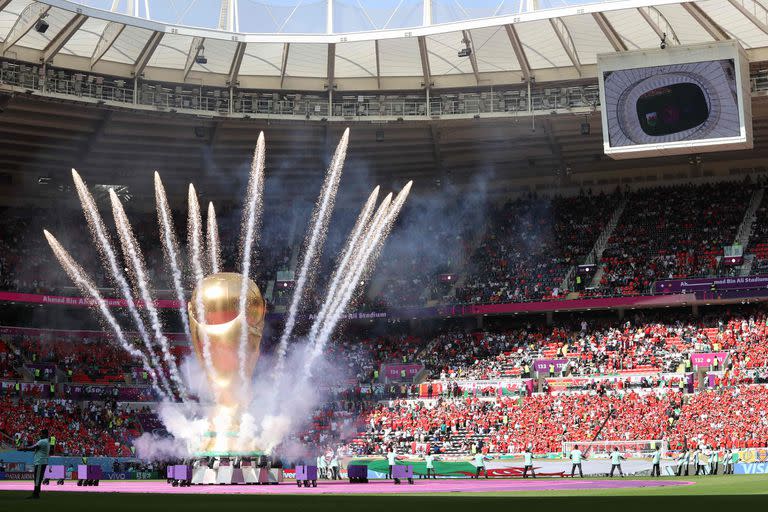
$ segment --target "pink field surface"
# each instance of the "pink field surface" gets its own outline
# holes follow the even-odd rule
[[[172,494],[372,494],[435,493],[476,493],[521,491],[577,490],[664,487],[690,485],[694,482],[667,480],[636,480],[626,479],[604,480],[576,479],[483,479],[477,480],[465,479],[417,480],[411,486],[405,482],[397,485],[390,481],[373,481],[367,484],[353,484],[343,481],[320,481],[316,488],[299,488],[293,481],[275,485],[217,485],[182,487],[173,487],[163,481],[103,481],[96,487],[78,487],[75,482],[68,481],[63,486],[53,485],[43,486],[43,492],[74,492]],[[0,481],[0,491],[31,491],[32,486],[30,481]]]

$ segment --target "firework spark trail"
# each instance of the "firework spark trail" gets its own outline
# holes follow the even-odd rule
[[[207,240],[209,257],[211,264],[211,271],[213,274],[220,272],[221,264],[221,255],[219,234],[215,211],[213,203],[209,201],[207,216]]]
[[[154,177],[156,206],[161,238],[164,250],[166,261],[171,271],[173,284],[176,296],[179,303],[179,311],[182,321],[184,331],[188,340],[191,339],[191,333],[185,296],[182,281],[182,274],[179,264],[178,242],[176,238],[175,232],[166,193],[158,172],[154,172]]]
[[[132,296],[130,287],[122,271],[117,262],[117,258],[113,249],[105,226],[96,206],[92,196],[76,170],[72,168],[72,175],[85,217],[96,245],[113,279],[117,284],[126,303],[130,314],[136,324],[137,329],[148,352],[150,359],[155,366],[160,366],[151,343],[151,339],[135,304]],[[173,395],[170,385],[164,374],[160,372],[159,377],[168,395]]]
[[[181,378],[174,357],[170,352],[169,343],[162,331],[162,326],[154,300],[148,288],[148,282],[146,268],[141,250],[138,244],[129,221],[122,205],[116,193],[110,187],[109,194],[114,218],[125,260],[127,261],[135,286],[139,293],[147,311],[155,337],[156,342],[160,347],[164,361],[169,371],[171,379],[175,383],[181,397],[186,398],[185,386]]]
[[[346,266],[338,269],[343,279],[333,296],[329,295],[327,299],[327,310],[324,322],[317,327],[318,333],[311,339],[312,347],[310,357],[306,360],[303,375],[304,381],[308,378],[311,369],[311,365],[322,350],[327,340],[322,340],[327,323],[333,321],[335,325],[339,320],[333,320],[339,305],[348,287],[356,287],[354,278],[354,271],[365,254],[366,247],[370,244],[373,234],[385,220],[394,194],[389,193],[382,201],[377,208],[375,213],[371,219],[365,226],[362,235],[354,246],[349,248],[352,254]]]
[[[354,272],[361,260],[365,256],[365,251],[376,231],[386,219],[394,195],[390,192],[381,202],[370,220],[365,226],[362,235],[352,249],[352,255],[344,268],[340,269],[343,279],[340,283],[336,293],[328,298],[329,303],[326,318],[326,322],[329,315],[333,315],[343,297],[346,290],[350,285],[357,286],[357,281],[353,279]],[[323,325],[319,327],[322,329]]]
[[[81,292],[93,299],[103,317],[113,330],[122,348],[132,356],[139,359],[145,372],[150,376],[153,388],[161,397],[171,400],[171,396],[160,386],[156,372],[145,354],[131,345],[125,337],[121,328],[109,309],[105,301],[92,281],[83,270],[50,232],[44,229],[44,234],[53,252],[63,268]]]
[[[252,161],[243,215],[240,250],[242,280],[241,285],[238,308],[238,313],[241,319],[241,334],[238,346],[238,371],[242,385],[246,385],[246,371],[245,367],[248,338],[247,316],[245,310],[253,248],[261,221],[263,209],[264,171],[265,163],[265,142],[264,133],[260,132]]]
[[[343,277],[350,259],[354,254],[360,238],[364,234],[370,217],[374,210],[380,189],[378,185],[370,195],[359,215],[343,250],[342,256],[332,276],[331,282],[327,290],[326,299],[322,305],[320,310],[311,327],[308,337],[309,340],[314,340],[322,324],[327,316],[336,296]]]
[[[374,217],[369,229],[360,246],[362,251],[350,264],[350,275],[346,280],[345,286],[334,308],[329,314],[328,319],[323,326],[314,344],[312,352],[306,363],[304,375],[308,375],[311,365],[320,354],[351,300],[361,278],[367,272],[371,271],[381,251],[384,242],[389,234],[410,191],[412,184],[412,180],[400,191],[379,221]]]
[[[188,195],[188,246],[191,266],[196,289],[200,286],[204,278],[204,271],[202,243],[202,233],[201,218],[198,200],[194,186],[190,183]],[[213,365],[210,349],[210,340],[205,329],[199,329],[202,339],[202,353],[204,362],[209,375],[212,377],[216,375],[215,369]],[[197,293],[194,305],[198,323],[202,325],[206,323],[205,311],[202,294]]]
[[[284,328],[277,349],[278,359],[275,369],[275,376],[282,372],[288,341],[293,333],[300,304],[304,294],[304,290],[316,268],[319,257],[319,249],[324,243],[327,233],[328,226],[333,208],[346,154],[349,134],[348,127],[344,132],[335,152],[327,173],[319,198],[312,216],[311,229],[307,238],[304,257],[296,283]]]

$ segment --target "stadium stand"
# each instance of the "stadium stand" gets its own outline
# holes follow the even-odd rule
[[[750,183],[734,183],[713,185],[661,187],[637,191],[629,195],[627,207],[602,256],[602,261],[605,267],[598,294],[615,294],[628,295],[648,293],[650,285],[657,279],[712,276],[717,274],[718,256],[722,256],[723,247],[733,242],[754,188]]]

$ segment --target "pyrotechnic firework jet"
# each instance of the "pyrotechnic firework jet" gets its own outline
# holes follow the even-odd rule
[[[303,298],[306,288],[315,272],[320,254],[320,249],[324,244],[331,215],[333,208],[346,154],[349,134],[350,129],[346,128],[337,147],[330,165],[317,203],[313,212],[310,228],[306,241],[304,257],[300,268],[283,332],[277,349],[278,359],[274,374],[279,374],[282,370],[288,342],[293,333],[300,304]]]
[[[102,261],[105,265],[113,280],[117,285],[126,303],[130,314],[136,324],[137,329],[148,352],[150,359],[155,366],[160,366],[152,346],[151,339],[135,304],[132,296],[130,287],[119,265],[105,226],[96,206],[93,198],[76,170],[72,169],[73,180],[82,206],[85,217],[95,243],[102,257]],[[171,396],[171,386],[161,371],[159,377],[162,384]]]
[[[322,327],[313,347],[313,351],[307,361],[305,375],[309,373],[310,366],[321,353],[352,298],[361,278],[373,269],[375,262],[379,255],[382,247],[412,187],[412,182],[410,180],[386,209],[386,213],[379,219],[374,217],[367,232],[360,245],[361,249],[351,261],[349,267],[350,271],[338,300],[333,309],[328,315],[328,319]]]
[[[366,248],[370,243],[372,233],[384,222],[392,200],[393,194],[389,193],[381,202],[369,222],[364,225],[363,231],[355,242],[346,248],[351,254],[345,266],[339,266],[338,271],[341,277],[333,296],[329,294],[324,305],[326,312],[325,319],[318,326],[313,326],[316,330],[316,334],[310,338],[312,345],[312,351],[309,358],[305,362],[305,370],[302,375],[304,379],[308,378],[312,364],[321,351],[327,341],[322,339],[326,330],[326,325],[330,322],[337,323],[338,319],[334,320],[339,305],[346,290],[354,280],[353,274],[358,262],[364,257]]]
[[[221,266],[221,254],[218,228],[214,206],[212,202],[209,202],[207,216],[207,241],[209,257],[211,264],[211,272],[215,274],[220,272]]]
[[[147,311],[154,333],[156,342],[160,347],[165,363],[181,397],[186,398],[185,387],[178,370],[174,357],[170,352],[169,343],[163,332],[163,328],[152,295],[149,290],[147,274],[143,256],[123,207],[116,193],[110,188],[109,192],[115,223],[121,244],[122,250],[136,289],[138,290]]]
[[[60,244],[54,236],[45,229],[44,234],[54,254],[66,272],[81,292],[93,299],[97,308],[114,332],[120,345],[127,353],[141,361],[143,369],[151,379],[153,389],[162,397],[171,399],[168,393],[160,386],[155,370],[144,353],[132,346],[130,342],[126,339],[121,328],[109,309],[105,301],[92,281],[66,250]]]
[[[190,261],[190,265],[192,270],[195,288],[199,287],[205,277],[204,272],[201,217],[198,200],[194,186],[190,183],[188,195],[188,246]],[[210,340],[205,329],[201,329],[200,332],[202,336],[202,354],[208,373],[212,376],[216,375],[212,360],[210,349]],[[198,323],[202,324],[206,323],[205,309],[202,296],[199,292],[196,297],[194,306]]]
[[[359,215],[343,249],[342,256],[335,271],[334,272],[326,293],[326,298],[316,318],[311,327],[308,339],[311,341],[315,339],[321,326],[327,316],[336,297],[348,264],[353,255],[361,237],[365,232],[370,217],[374,210],[380,189],[378,185],[370,195]]]
[[[179,312],[182,320],[184,331],[188,340],[191,339],[191,334],[187,310],[187,306],[182,281],[182,273],[179,264],[179,258],[178,243],[165,190],[158,172],[154,172],[154,178],[156,205],[161,239],[165,258],[171,272],[174,289],[179,306]]]
[[[241,324],[241,335],[238,346],[239,375],[242,384],[246,385],[246,371],[245,367],[248,338],[248,329],[245,311],[248,285],[253,250],[258,231],[260,227],[263,209],[264,170],[265,164],[265,141],[263,132],[260,132],[251,165],[242,224],[240,249],[241,273],[243,277],[240,292],[238,308]]]

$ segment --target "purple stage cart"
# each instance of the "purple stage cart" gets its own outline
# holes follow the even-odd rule
[[[98,486],[99,482],[102,478],[102,468],[98,465],[78,465],[77,473],[78,479],[77,486]]]
[[[175,466],[172,465],[168,465],[166,469],[166,473],[167,483],[172,483],[174,479],[174,470]]]
[[[192,470],[191,466],[185,465],[174,465],[168,467],[167,471],[169,480],[172,486],[176,487],[177,486],[185,487],[191,486],[192,474]]]
[[[350,483],[368,483],[368,465],[348,465],[347,470],[348,476]]]
[[[57,485],[63,485],[66,478],[66,469],[64,465],[48,465],[45,470],[43,483],[46,485],[50,483],[50,480],[56,480]]]
[[[392,467],[392,476],[395,484],[400,484],[401,480],[407,479],[409,484],[413,484],[413,465],[396,465]]]
[[[297,486],[301,487],[302,485],[305,487],[309,487],[311,482],[312,487],[317,487],[317,475],[318,473],[317,466],[301,465],[296,467],[296,478]]]

